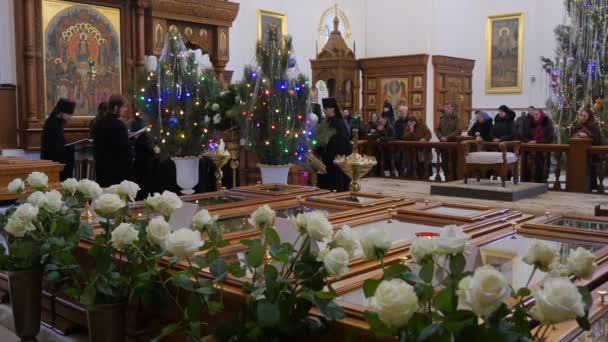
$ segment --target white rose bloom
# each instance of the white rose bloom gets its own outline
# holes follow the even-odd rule
[[[24,237],[27,232],[34,231],[36,230],[36,228],[31,221],[26,221],[18,218],[12,217],[14,218],[9,219],[4,229],[8,233],[13,236],[19,238]]]
[[[104,193],[98,183],[87,179],[83,179],[79,181],[77,189],[84,197],[89,199],[94,200],[100,197]]]
[[[37,207],[42,207],[45,203],[46,199],[45,194],[39,191],[37,191],[30,194],[27,199],[27,203]]]
[[[144,202],[146,206],[150,209],[154,211],[158,211],[159,203],[160,205],[160,200],[161,198],[159,193],[156,193],[152,196],[148,195]]]
[[[344,225],[341,229],[334,233],[332,240],[333,244],[338,247],[344,248],[348,253],[351,258],[353,257],[357,249],[359,244],[354,232],[348,225]]]
[[[193,218],[193,226],[197,229],[202,229],[206,227],[212,226],[216,221],[218,217],[217,215],[212,216],[206,209],[203,209],[197,213]]]
[[[37,172],[37,171],[31,173],[26,180],[27,184],[33,188],[39,190],[45,190],[48,186],[48,176],[41,172]]]
[[[138,232],[132,224],[122,223],[112,231],[111,236],[110,244],[118,250],[123,250],[138,240]]]
[[[548,278],[542,283],[542,288],[533,290],[533,295],[536,300],[534,305],[529,313],[537,320],[542,323],[549,324],[554,324],[584,316],[584,305],[582,297],[577,288],[568,278]]]
[[[307,232],[312,239],[316,241],[322,241],[331,237],[333,233],[333,227],[327,218],[321,211],[315,211],[307,214],[306,223],[307,221],[306,228]]]
[[[79,185],[78,181],[74,178],[69,178],[62,182],[61,185],[63,189],[67,194],[74,195],[77,190],[78,192],[78,185]]]
[[[539,240],[535,240],[530,247],[525,255],[523,256],[522,261],[530,265],[534,265],[540,270],[547,273],[550,269],[550,267],[553,263],[558,257],[558,251],[546,243]]]
[[[48,192],[44,195],[45,199],[44,208],[51,212],[56,212],[60,211],[63,207],[64,203],[62,200],[62,196],[61,193],[56,190],[51,190],[53,191]]]
[[[421,264],[423,259],[424,259],[428,256],[431,256],[434,250],[434,244],[433,240],[426,237],[419,237],[414,240],[410,248],[410,253],[411,251],[412,256],[416,263]]]
[[[304,214],[298,214],[297,216],[293,216],[290,218],[292,222],[292,223],[298,232],[299,231],[300,233],[304,233],[306,232],[307,220],[307,216]]]
[[[119,190],[120,186],[118,185],[114,185],[104,188],[103,189],[103,193],[106,194],[114,194],[119,195]]]
[[[389,236],[384,230],[371,229],[360,241],[364,256],[366,260],[371,260],[378,259],[379,254],[383,255],[387,253],[391,247],[392,242]]]
[[[7,187],[8,191],[12,193],[23,193],[25,190],[25,184],[22,179],[18,178],[16,178],[9,183]]]
[[[180,198],[175,193],[168,191],[164,191],[160,197],[158,204],[158,210],[165,216],[169,216],[177,209],[181,208],[183,204]]]
[[[251,224],[260,229],[270,227],[274,222],[276,214],[268,205],[263,205],[256,209],[252,214],[249,220]]]
[[[199,249],[203,244],[201,237],[200,232],[185,228],[182,228],[170,234],[165,243],[165,249],[176,257],[179,258],[187,258],[193,256]]]
[[[547,274],[550,277],[558,277],[567,276],[569,273],[567,266],[563,264],[557,260],[555,260],[549,267]]]
[[[442,228],[439,236],[432,239],[434,246],[434,253],[441,255],[452,255],[462,253],[464,249],[466,242],[469,237],[467,234],[462,231],[462,229],[455,225],[450,225]]]
[[[486,265],[475,270],[474,275],[463,283],[463,280],[459,284],[459,300],[463,303],[479,316],[486,317],[493,313],[511,294],[511,289],[505,276],[490,265]]]
[[[126,203],[116,194],[104,194],[95,200],[94,208],[97,214],[105,218],[109,218],[119,210],[125,207]]]
[[[147,236],[149,242],[156,244],[164,248],[166,240],[171,233],[171,228],[169,224],[165,220],[163,216],[159,216],[150,220],[146,228]]]
[[[588,250],[581,247],[579,247],[575,250],[571,250],[566,263],[568,274],[572,274],[579,278],[584,279],[591,278],[597,266],[596,261],[596,255]]]
[[[21,205],[20,205],[14,213],[12,217],[22,221],[29,222],[35,219],[38,215],[39,211],[38,207],[34,206],[29,203],[25,203]]]
[[[393,279],[386,281],[382,281],[376,290],[375,294],[371,299],[371,306],[377,313],[381,321],[389,327],[398,328],[404,326],[418,309],[418,298],[412,286],[400,279]]]
[[[133,182],[124,180],[119,184],[118,193],[120,195],[128,198],[129,200],[134,201],[137,195],[137,194],[141,189],[139,185]]]
[[[221,108],[220,107],[218,103],[214,103],[211,107],[211,108],[213,111],[217,111]]]
[[[333,277],[338,277],[344,274],[348,271],[348,267],[350,259],[349,254],[344,248],[339,247],[330,250],[323,258],[323,263],[329,275]]]

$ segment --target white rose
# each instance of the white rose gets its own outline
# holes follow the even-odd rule
[[[35,189],[40,191],[45,190],[48,186],[48,176],[41,172],[39,172],[35,171],[37,172],[33,172],[27,177],[26,181],[28,185]]]
[[[19,238],[24,237],[27,232],[34,231],[36,230],[36,228],[31,221],[25,221],[15,217],[9,219],[4,229],[8,233],[15,237]]]
[[[389,327],[398,328],[404,326],[418,309],[418,299],[413,287],[401,279],[394,279],[386,281],[382,281],[376,290],[375,294],[371,299],[371,307],[377,312],[380,319],[383,323]]]
[[[89,199],[94,200],[100,197],[104,193],[98,183],[87,179],[83,179],[79,181],[77,189],[84,197]]]
[[[546,274],[550,277],[558,277],[567,276],[569,273],[567,266],[558,261],[560,260],[556,260],[549,266],[549,270]]]
[[[558,251],[546,243],[542,241],[538,240],[534,240],[532,244],[525,255],[523,256],[522,261],[530,265],[534,265],[540,270],[547,273],[550,269],[550,267],[553,263],[558,257]]]
[[[39,211],[38,207],[34,206],[29,203],[25,203],[21,205],[20,205],[15,212],[14,211],[13,217],[26,222],[30,222],[36,218],[39,212]]]
[[[469,237],[467,234],[462,231],[462,229],[455,225],[450,225],[442,228],[439,236],[432,239],[434,246],[434,253],[442,255],[452,255],[462,253],[464,249],[466,242]]]
[[[251,224],[261,229],[270,227],[274,222],[276,214],[268,205],[263,205],[256,209],[252,214],[249,220]]]
[[[51,190],[53,191],[48,192],[44,195],[45,199],[44,208],[51,212],[57,212],[61,210],[64,204],[61,193],[56,190]]]
[[[14,193],[23,193],[25,190],[25,184],[22,179],[18,178],[16,178],[9,183],[7,187],[9,192]]]
[[[572,274],[581,279],[591,278],[597,266],[596,261],[596,255],[588,250],[581,247],[579,247],[575,250],[571,250],[566,263],[568,274]]]
[[[297,216],[293,216],[290,218],[296,230],[302,233],[306,232],[307,218],[308,217],[304,214],[298,214]]]
[[[542,323],[549,324],[554,324],[584,316],[585,309],[582,297],[577,288],[571,281],[566,278],[548,278],[542,283],[542,288],[533,290],[533,295],[536,300],[534,305],[530,312],[535,319]]]
[[[96,213],[102,217],[106,218],[110,218],[119,210],[123,208],[126,204],[118,195],[114,194],[104,194],[95,200],[95,205],[94,205]]]
[[[132,201],[134,201],[137,195],[137,194],[141,189],[138,184],[134,183],[135,182],[127,181],[125,180],[120,183],[118,190],[118,194],[127,198]]]
[[[197,229],[203,229],[207,227],[212,226],[216,221],[218,217],[217,215],[213,216],[205,209],[203,209],[197,213],[193,218],[193,226]]]
[[[132,224],[126,223],[122,223],[111,232],[111,238],[110,242],[112,246],[118,250],[123,250],[138,240],[138,232]]]
[[[214,115],[213,119],[213,123],[215,124],[219,124],[221,123],[221,119],[222,119],[220,114],[219,113],[215,115]]]
[[[166,239],[168,238],[171,232],[171,228],[169,224],[165,220],[163,216],[159,216],[150,220],[146,228],[147,236],[149,242],[156,244],[164,248]]]
[[[211,107],[211,108],[213,111],[217,111],[221,108],[220,107],[218,103],[213,103]]]
[[[309,235],[313,240],[318,241],[322,241],[326,239],[331,237],[333,233],[333,227],[327,218],[321,211],[315,211],[307,214],[306,223],[306,230]]]
[[[103,189],[103,193],[106,194],[114,194],[119,195],[119,185],[114,185],[104,188]]]
[[[159,193],[156,193],[152,196],[148,195],[148,196],[144,201],[145,205],[150,209],[154,211],[158,211],[158,209],[160,202],[160,198],[161,198]]]
[[[200,232],[185,228],[182,228],[170,234],[165,243],[165,249],[176,257],[181,258],[187,258],[193,256],[199,249],[203,244],[201,237]]]
[[[473,276],[465,281],[459,284],[459,292],[461,303],[463,303],[479,316],[486,317],[493,313],[511,294],[511,289],[507,280],[503,274],[490,265],[487,265],[476,269]]]
[[[343,248],[339,247],[330,250],[323,258],[323,263],[329,275],[333,277],[338,277],[344,274],[348,271],[349,260],[349,253]]]
[[[44,193],[40,192],[41,191],[36,191],[31,194],[27,199],[27,203],[37,207],[42,207],[45,203],[46,199]]]
[[[384,230],[371,229],[360,241],[364,256],[366,260],[370,260],[379,259],[380,256],[384,256],[389,250],[391,248],[392,242],[389,236]]]
[[[62,182],[61,185],[64,191],[69,194],[72,195],[78,190],[78,185],[79,185],[78,181],[74,178],[69,178]]]
[[[357,249],[358,245],[358,241],[353,230],[348,225],[344,225],[341,229],[334,233],[332,241],[334,246],[344,248],[352,259]]]
[[[426,237],[419,237],[414,240],[410,248],[410,253],[411,251],[412,256],[416,263],[421,264],[424,259],[428,256],[431,256],[434,250],[434,244],[433,240]]]
[[[158,204],[158,210],[165,216],[169,216],[177,209],[181,208],[183,204],[180,198],[175,193],[168,191],[164,191],[160,197]]]

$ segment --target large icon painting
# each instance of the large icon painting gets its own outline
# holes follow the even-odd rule
[[[45,56],[44,71],[46,94],[46,112],[50,112],[58,98],[64,97],[74,100],[77,104],[75,116],[92,116],[96,114],[98,104],[107,100],[111,93],[121,93],[121,68],[120,9],[89,5],[57,0],[42,0],[42,6],[44,58]],[[92,72],[90,64],[94,65],[94,73]]]

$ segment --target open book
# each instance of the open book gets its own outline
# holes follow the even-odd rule
[[[94,140],[92,139],[83,139],[70,143],[64,145],[65,147],[74,146],[78,146],[88,144],[92,144]]]
[[[128,137],[130,138],[134,138],[138,136],[147,130],[147,127],[145,127],[137,131],[133,132],[129,131],[128,133]]]

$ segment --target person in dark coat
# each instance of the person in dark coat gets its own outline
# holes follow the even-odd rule
[[[71,119],[75,109],[76,103],[67,99],[61,98],[54,107],[46,121],[43,128],[41,140],[41,149],[40,158],[44,160],[50,160],[64,164],[65,166],[63,170],[60,174],[60,179],[63,180],[73,177],[74,165],[74,146],[65,146],[64,125]]]
[[[138,199],[143,199],[155,192],[160,192],[155,185],[155,173],[154,171],[158,169],[158,160],[157,155],[154,151],[153,144],[151,139],[147,132],[143,132],[136,137],[133,142],[134,161],[133,164],[133,174],[131,178],[140,186],[141,190],[138,194]],[[132,122],[130,128],[130,132],[137,132],[146,126],[145,122],[140,116],[136,116]]]
[[[515,119],[514,126],[515,139],[524,142],[528,142],[528,132],[530,124],[532,120],[532,114],[536,108],[533,106],[529,106],[527,112],[522,112],[520,116]]]
[[[97,182],[103,187],[108,187],[129,179],[132,160],[131,148],[129,142],[127,126],[119,119],[125,116],[127,108],[127,99],[121,95],[112,95],[108,102],[109,111],[103,118],[96,123],[94,131],[95,138],[94,145],[94,155],[96,162],[96,168]]]
[[[388,120],[391,125],[395,121],[395,117],[392,104],[390,103],[391,102],[385,101],[383,105],[383,111],[381,117],[383,119],[384,119]]]
[[[330,190],[334,190],[339,192],[348,191],[350,180],[346,174],[337,166],[333,162],[337,155],[349,155],[351,152],[351,145],[348,138],[349,134],[343,117],[334,98],[324,98],[322,102],[324,113],[330,125],[336,132],[330,139],[327,145],[319,151],[322,160],[326,167],[327,174],[319,175],[318,182],[319,187]]]
[[[514,127],[514,121],[516,116],[515,112],[505,105],[500,105],[498,113],[494,119],[494,123],[491,132],[492,141],[497,142],[506,141],[510,141],[515,140]]]
[[[98,110],[96,115],[94,119],[92,119],[89,123],[89,130],[90,138],[94,140],[94,131],[96,122],[98,122],[108,111],[108,106],[107,102],[101,102],[98,106]]]
[[[370,135],[375,134],[376,130],[378,125],[379,117],[377,113],[372,113],[370,120],[367,125],[366,132]]]
[[[526,141],[531,144],[550,144],[554,142],[554,125],[551,119],[540,109],[536,109],[532,112],[532,116],[526,138]],[[548,175],[549,170],[545,167],[546,159],[543,153],[535,153],[535,173],[534,182],[545,183]]]
[[[571,128],[571,137],[576,138],[588,138],[592,139],[592,146],[600,146],[604,145],[604,137],[599,123],[596,121],[594,113],[590,106],[587,106],[579,112],[577,123]],[[596,156],[591,156],[589,163],[589,168],[588,191],[596,190],[598,185],[597,172],[598,164],[602,161]]]
[[[475,137],[476,139],[480,139],[484,141],[491,141],[492,120],[488,113],[481,111],[477,110],[475,113],[477,117],[477,119],[471,128],[468,132],[468,136]]]

